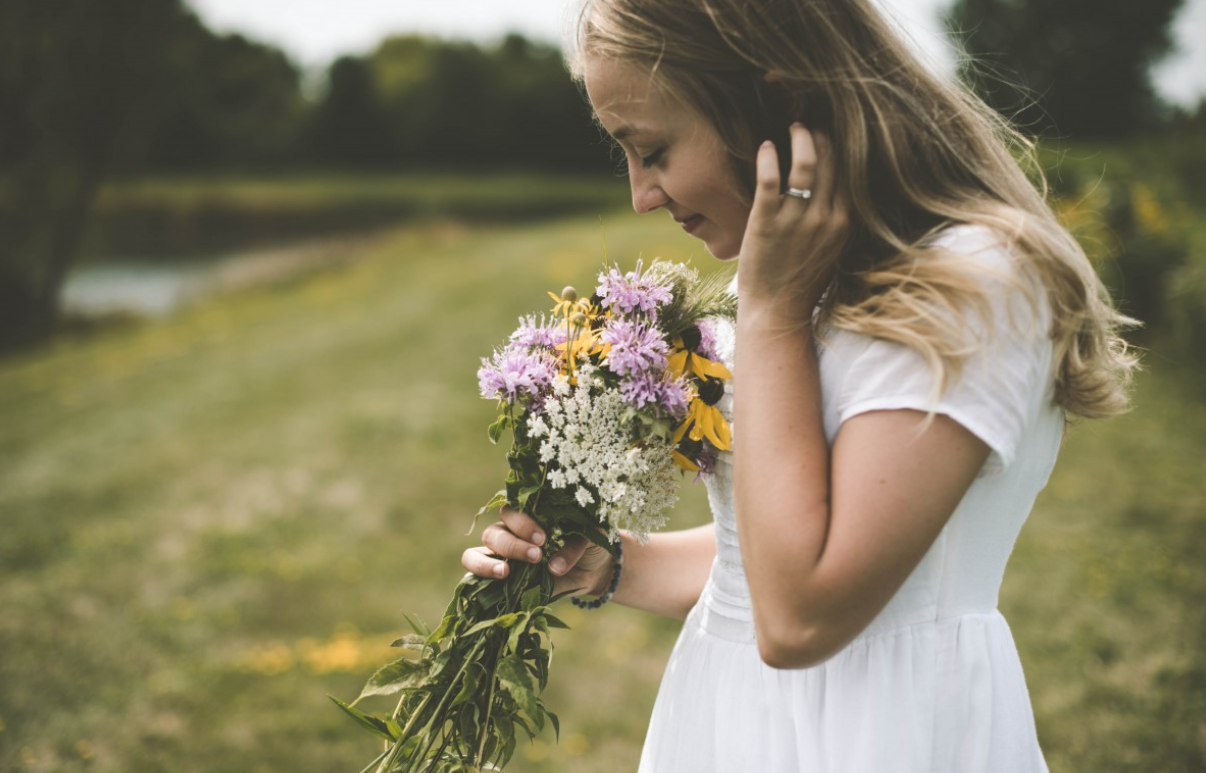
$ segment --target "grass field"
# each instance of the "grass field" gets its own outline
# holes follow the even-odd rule
[[[346,174],[297,172],[260,176],[220,174],[114,180],[101,191],[84,243],[84,254],[94,259],[138,257],[155,261],[333,233],[351,233],[393,225],[448,218],[481,223],[512,223],[611,210],[629,201],[626,180],[595,175],[561,175],[492,172],[483,174],[417,173]]]
[[[484,436],[493,408],[475,394],[477,361],[512,328],[516,315],[545,304],[544,290],[590,283],[604,253],[597,217],[507,227],[419,226],[396,231],[355,262],[273,286],[212,299],[166,320],[56,341],[46,349],[0,362],[0,771],[357,771],[377,746],[327,702],[326,693],[352,698],[403,629],[403,611],[437,619],[457,578],[473,512],[497,489],[505,467]],[[1137,410],[1115,421],[1076,426],[1011,562],[1001,598],[1027,669],[1040,733],[1053,773],[1206,770],[1206,620],[1201,607],[1206,594],[1206,411],[1195,383],[1154,350],[1137,385]],[[574,629],[559,636],[548,704],[561,714],[563,735],[520,747],[510,772],[633,770],[660,673],[677,625],[616,607],[589,614],[567,606],[562,611]],[[616,214],[605,219],[609,255],[628,264],[639,254],[711,260],[665,219]],[[686,484],[675,526],[695,525],[708,519],[701,490]]]

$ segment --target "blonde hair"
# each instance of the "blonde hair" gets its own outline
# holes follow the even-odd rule
[[[986,315],[989,306],[982,274],[974,264],[929,245],[940,232],[955,224],[979,224],[1005,237],[1021,278],[1041,284],[1050,307],[1056,403],[1072,415],[1103,418],[1126,410],[1128,385],[1137,361],[1118,332],[1136,322],[1118,313],[1077,241],[1059,224],[1045,200],[1045,184],[1031,143],[965,88],[942,82],[925,68],[867,0],[586,0],[570,48],[570,71],[581,82],[587,56],[637,63],[715,127],[752,193],[754,156],[761,140],[772,138],[785,148],[787,127],[794,119],[830,135],[852,225],[851,239],[838,259],[821,314],[828,325],[908,345],[928,359],[940,389],[977,347],[959,321],[968,308]],[[1020,168],[1014,152],[1027,164],[1038,185]],[[816,268],[800,266],[799,279]]]

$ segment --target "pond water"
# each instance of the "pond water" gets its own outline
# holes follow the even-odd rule
[[[372,234],[305,240],[275,247],[233,252],[185,261],[157,262],[147,259],[106,258],[85,262],[70,273],[61,292],[61,308],[65,314],[77,317],[99,317],[119,314],[143,317],[162,317],[211,293],[285,280],[301,272],[344,264],[363,252]]]
[[[214,263],[160,266],[139,262],[109,261],[102,265],[82,267],[72,272],[61,291],[61,308],[68,315],[90,317],[117,314],[132,314],[137,316],[160,317],[170,313],[203,293],[208,278],[214,270]]]

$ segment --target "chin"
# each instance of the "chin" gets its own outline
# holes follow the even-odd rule
[[[729,261],[737,258],[740,251],[740,242],[733,244],[725,242],[721,243],[713,243],[705,242],[705,247],[713,257],[721,261]]]

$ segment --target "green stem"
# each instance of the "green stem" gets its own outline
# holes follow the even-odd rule
[[[390,750],[388,748],[380,755],[366,766],[360,773],[369,773],[374,766],[376,766],[388,755]]]
[[[482,726],[483,730],[475,763],[475,766],[480,769],[484,761],[484,752],[487,741],[490,736],[490,726],[496,682],[496,677],[498,665],[501,658],[496,656],[492,670],[491,671],[489,683],[489,694],[487,699],[485,720]]]
[[[391,765],[396,762],[401,753],[401,749],[409,735],[411,728],[419,717],[429,701],[431,697],[431,693],[427,693],[413,713],[389,752],[388,756],[377,769],[376,773],[386,773]]]
[[[445,690],[440,702],[420,731],[424,737],[430,737],[432,726],[436,719],[441,717],[448,701],[460,690],[456,689],[469,665],[476,657],[488,637],[489,631],[484,631],[482,637],[475,643],[466,656],[457,672],[449,683],[449,688]],[[434,742],[433,737],[422,749],[412,760],[423,760]]]
[[[451,735],[446,733],[440,748],[432,759],[433,763],[433,770],[438,764],[438,762],[444,753],[452,739]]]
[[[572,384],[573,378],[573,355],[572,326],[570,320],[570,314],[566,313],[566,319],[567,331],[566,350],[567,370],[569,379]]]

